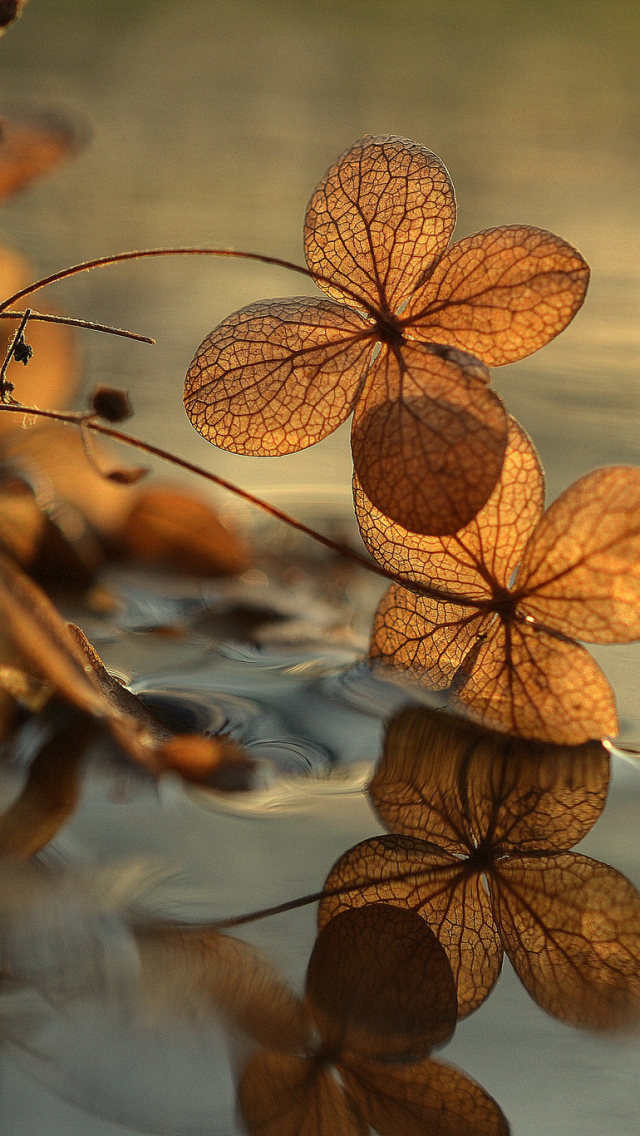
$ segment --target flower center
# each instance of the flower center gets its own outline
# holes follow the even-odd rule
[[[401,346],[406,342],[403,335],[399,324],[392,315],[378,313],[376,320],[376,329],[379,339],[390,346]]]
[[[494,585],[493,590],[493,597],[490,609],[496,612],[505,623],[513,621],[516,615],[517,603],[517,597],[509,589]]]

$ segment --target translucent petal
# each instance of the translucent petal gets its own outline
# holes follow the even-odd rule
[[[522,982],[536,1002],[549,1013],[570,1024],[599,1029],[618,1029],[636,1026],[640,1019],[640,894],[624,876],[607,865],[578,854],[568,852],[555,857],[530,859],[514,857],[499,864],[491,885],[493,909],[507,953]]]
[[[488,627],[491,617],[478,612],[475,608],[440,602],[410,591],[393,583],[381,600],[375,615],[369,657],[375,663],[399,672],[406,672],[411,679],[433,690],[445,689],[454,681],[481,635]]]
[[[418,1060],[450,1039],[454,1031],[457,1017],[457,1001],[453,975],[445,951],[423,919],[408,910],[383,903],[371,903],[361,907],[344,910],[323,925],[310,960],[307,977],[307,1008],[327,1050],[339,1053],[340,1064],[350,1059],[349,1054],[379,1060]]]
[[[294,452],[316,443],[334,431],[349,416],[370,358],[372,329],[356,311],[326,300],[305,297],[257,302],[228,317],[202,342],[186,376],[184,402],[192,425],[210,442],[232,452],[253,456],[276,456]]]
[[[472,357],[451,349],[406,344],[396,350],[384,345],[368,376],[363,394],[357,404],[352,431],[352,447],[355,470],[364,492],[380,512],[410,531],[440,535],[453,533],[469,522],[487,501],[501,473],[507,441],[508,420],[505,408],[495,393],[487,387],[485,369]]]
[[[261,1050],[249,1062],[239,1086],[239,1109],[247,1131],[253,1136],[329,1136],[369,1136],[369,1126],[333,1075],[330,1066],[311,1058],[292,1056]]]
[[[395,835],[367,840],[349,850],[336,864],[325,882],[325,896],[318,907],[320,928],[338,912],[372,903],[396,904],[421,916],[437,937],[449,959],[457,989],[459,1017],[467,1015],[484,1001],[496,982],[502,964],[502,948],[487,894],[478,871],[468,868],[465,862],[423,840]]]
[[[601,643],[626,642],[640,638],[640,469],[633,467],[612,467],[594,471],[571,485],[549,508],[532,535],[524,555],[516,587],[522,595],[521,609],[555,629],[582,640]]]
[[[373,557],[386,567],[410,580],[429,581],[440,589],[463,595],[468,599],[488,599],[491,595],[491,578],[505,588],[519,562],[528,539],[542,512],[544,501],[544,477],[538,456],[531,440],[515,419],[510,418],[507,448],[499,479],[487,502],[470,522],[451,536],[435,537],[411,532],[402,526],[393,522],[371,503],[354,473],[354,504],[362,538]]]
[[[509,225],[486,230],[465,238],[449,248],[426,281],[415,292],[402,316],[405,333],[423,340],[449,344],[473,353],[489,366],[497,366],[523,358],[547,343],[563,330],[583,303],[589,279],[589,268],[579,252],[565,241],[549,232],[529,226]]]
[[[578,745],[591,739],[616,734],[618,727],[614,695],[607,680],[593,658],[578,644],[534,627],[526,622],[515,621],[507,625],[496,621],[478,651],[466,681],[451,697],[452,704],[482,723],[497,729],[562,745]]]
[[[390,136],[367,136],[343,153],[329,169],[313,194],[305,218],[305,255],[310,269],[329,279],[317,282],[331,297],[343,297],[341,286],[350,289],[380,310],[392,312],[446,247],[455,224],[455,196],[448,172],[438,157],[424,146],[407,139]]]
[[[353,1063],[343,1071],[345,1086],[373,1128],[382,1136],[465,1136],[509,1136],[509,1126],[497,1103],[479,1085],[460,1070],[428,1058],[419,1064],[381,1069],[373,1064]]]

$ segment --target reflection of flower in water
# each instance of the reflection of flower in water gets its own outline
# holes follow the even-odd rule
[[[226,318],[201,345],[185,379],[185,406],[196,429],[215,444],[239,454],[273,456],[296,452],[327,437],[355,410],[352,437],[354,464],[366,493],[385,514],[416,532],[452,533],[469,521],[487,499],[500,472],[506,439],[505,407],[487,385],[490,377],[484,365],[498,365],[523,358],[560,333],[581,305],[588,282],[588,267],[578,252],[555,235],[529,226],[503,226],[470,236],[447,248],[455,223],[455,194],[446,169],[430,149],[404,138],[364,137],[337,159],[313,194],[305,219],[305,250],[308,266],[330,299],[299,298],[258,302]],[[373,360],[372,345],[381,345]]]
[[[7,1037],[38,1058],[38,1028],[59,1006],[75,1022],[74,1008],[94,998],[115,1022],[149,1031],[186,1028],[196,1037],[218,1024],[263,1047],[250,1058],[239,1089],[240,1107],[252,1133],[365,1136],[371,1123],[382,1136],[403,1130],[397,1125],[418,1124],[425,1133],[467,1134],[470,1124],[479,1136],[505,1136],[509,1129],[496,1103],[468,1076],[427,1056],[450,1038],[456,1025],[457,1005],[453,978],[446,954],[422,918],[392,906],[376,904],[340,915],[321,932],[310,960],[304,1008],[260,951],[244,941],[208,929],[150,922],[139,905],[163,875],[141,861],[95,870],[59,872],[29,865],[2,869],[0,955],[7,992],[0,1000],[0,1012]],[[12,1002],[13,991],[37,991],[41,1000]],[[87,1100],[79,1083],[79,1104],[101,1114],[101,1103]],[[129,1102],[118,1099],[118,1109],[128,1114]],[[168,1034],[163,1044],[171,1047],[174,1035]]]
[[[376,812],[395,835],[365,841],[345,854],[332,869],[325,886],[328,893],[321,906],[321,925],[336,912],[371,902],[393,903],[421,914],[434,930],[450,958],[457,985],[460,1014],[465,1015],[482,1003],[495,983],[501,967],[503,948],[531,996],[549,1013],[568,1023],[600,1029],[626,1028],[640,1020],[640,895],[626,878],[609,866],[568,850],[589,832],[605,805],[609,774],[609,754],[599,742],[571,748],[549,746],[494,734],[436,711],[410,708],[397,716],[388,729],[383,758],[369,789]]]
[[[312,1040],[304,1055],[261,1050],[250,1059],[239,1088],[240,1111],[252,1136],[367,1136],[370,1126],[383,1136],[419,1131],[427,1136],[462,1136],[472,1130],[478,1136],[505,1136],[509,1128],[498,1106],[477,1084],[460,1071],[426,1056],[433,1048],[449,1039],[455,1029],[456,1001],[452,974],[445,954],[423,921],[413,914],[382,904],[373,904],[359,910],[344,912],[328,923],[317,940],[308,968],[305,1013]]]

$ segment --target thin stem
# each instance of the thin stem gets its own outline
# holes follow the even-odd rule
[[[0,411],[19,413],[26,417],[30,416],[46,418],[77,426],[83,425],[88,429],[161,459],[197,475],[230,492],[321,544],[335,553],[352,561],[367,570],[417,593],[442,602],[454,603],[458,606],[482,611],[489,607],[490,601],[473,600],[404,578],[390,571],[347,546],[335,541],[311,528],[285,512],[223,478],[199,466],[150,443],[95,421],[92,415],[43,409],[19,404],[0,404]]]
[[[31,315],[31,311],[28,307],[23,314],[20,324],[15,332],[7,351],[4,361],[0,370],[0,398],[3,402],[13,389],[13,385],[7,382],[6,377],[6,373],[10,362],[14,355],[16,347],[22,336]]]
[[[323,898],[332,894],[331,892],[319,891],[273,906],[215,922],[207,925],[207,929],[220,930],[241,926],[245,924],[261,920],[271,916],[300,908],[318,902]],[[341,895],[346,889],[341,889]]]
[[[377,320],[379,316],[378,310],[359,294],[308,268],[280,258],[254,253],[217,248],[191,247],[180,247],[140,250],[135,250],[83,262],[59,271],[39,280],[15,293],[0,304],[0,313],[18,301],[51,284],[85,271],[130,260],[179,255],[203,255],[250,260],[283,268],[302,274],[317,282],[329,284],[355,303],[360,308],[364,308],[373,319]]]
[[[29,320],[72,325],[87,329],[100,331],[151,344],[155,344],[155,340],[149,337],[123,329],[118,328],[77,318],[38,312],[30,310]],[[16,319],[24,317],[25,313],[21,311],[8,311],[0,310],[0,319]]]

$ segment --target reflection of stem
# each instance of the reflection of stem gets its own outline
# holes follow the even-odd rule
[[[350,560],[365,569],[417,593],[439,601],[477,610],[485,610],[491,601],[473,600],[404,578],[391,572],[347,546],[343,545],[320,533],[283,511],[223,478],[211,472],[150,443],[95,421],[93,415],[49,410],[13,403],[0,406],[0,411],[19,413],[26,417],[30,416],[47,418],[73,425],[79,425],[166,461],[201,477],[239,497],[326,547],[335,553]]]
[[[28,307],[23,315],[20,323],[9,345],[4,361],[0,370],[0,399],[4,402],[8,400],[14,388],[13,385],[6,380],[6,373],[10,362],[14,355],[16,347],[20,341],[31,315],[31,311]]]
[[[69,317],[48,313],[42,313],[30,310],[29,319],[35,321],[67,324],[91,330],[95,330],[108,333],[146,343],[155,344],[155,340],[149,337],[123,329],[110,326],[73,317]],[[24,312],[0,309],[0,319],[16,319],[24,317]]]

